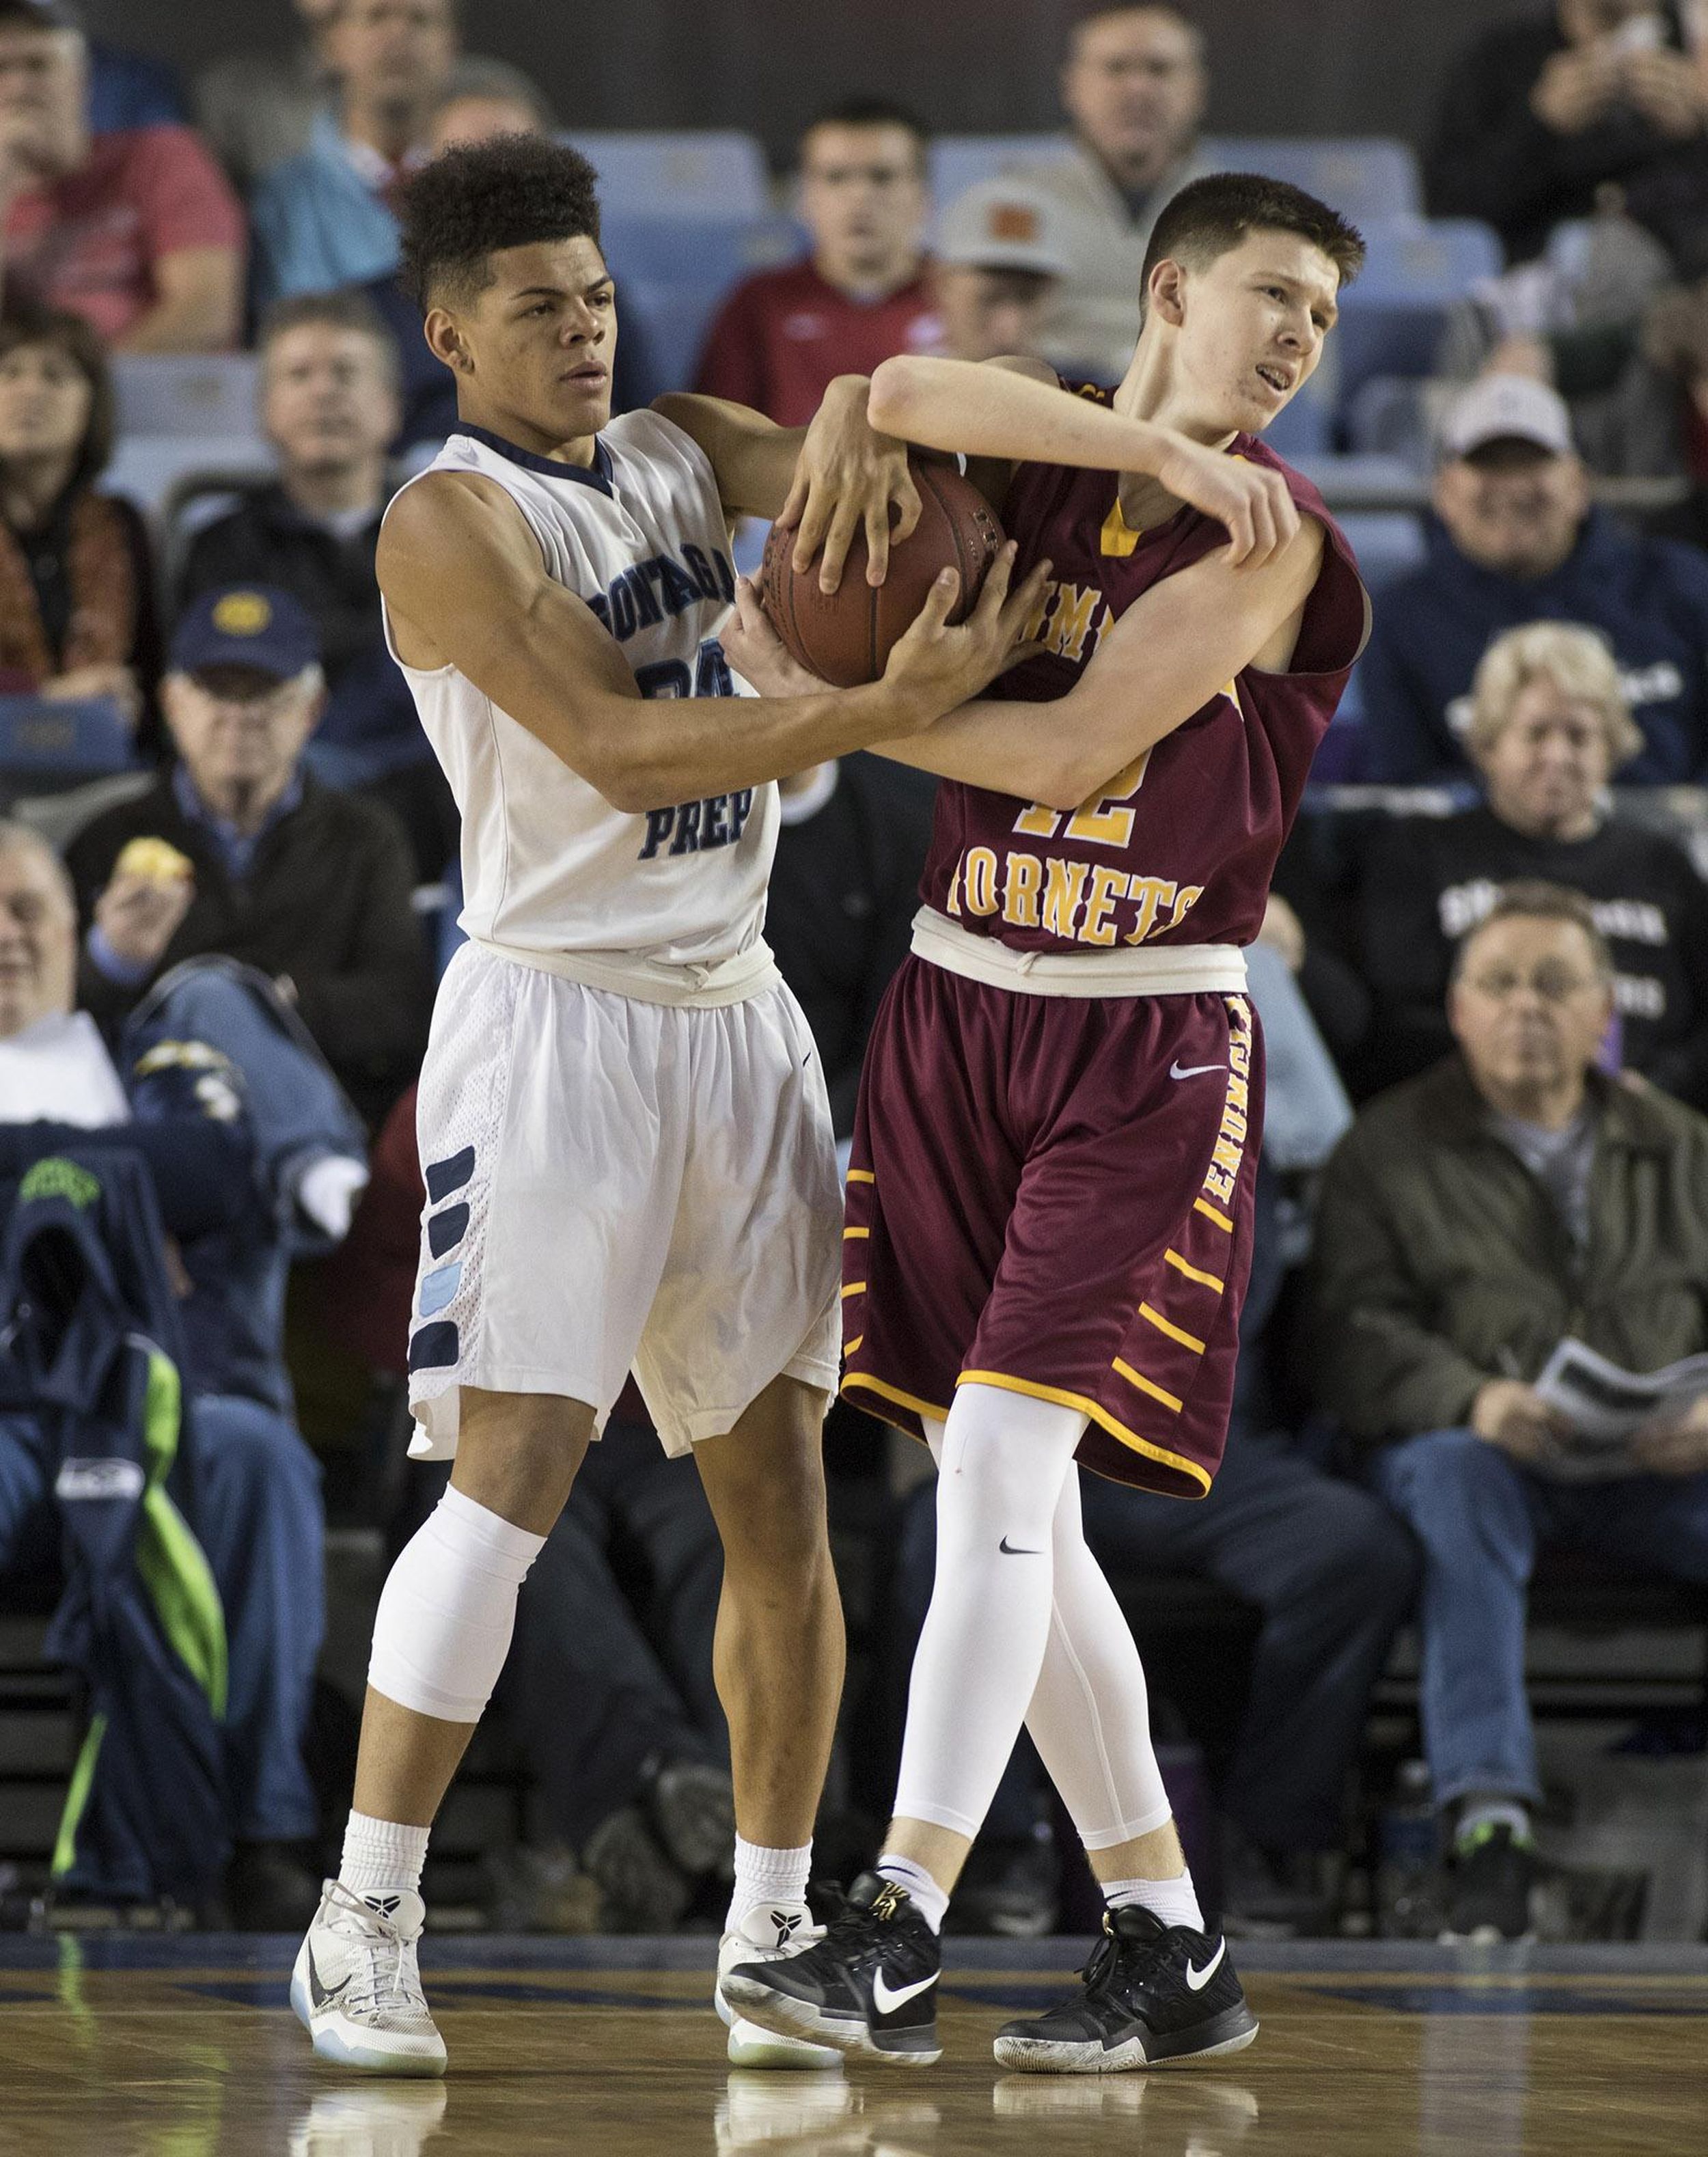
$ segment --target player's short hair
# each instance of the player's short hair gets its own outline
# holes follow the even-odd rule
[[[275,301],[263,316],[257,335],[257,348],[265,363],[278,339],[299,328],[312,327],[362,335],[373,342],[381,353],[383,368],[395,387],[400,371],[396,342],[373,302],[360,291],[348,289],[291,295]]]
[[[800,131],[797,147],[803,157],[807,137],[825,126],[857,128],[896,127],[903,130],[913,138],[918,164],[923,168],[929,139],[929,130],[918,114],[898,101],[874,95],[858,94],[842,98],[814,113]]]
[[[1462,977],[1472,946],[1489,927],[1506,919],[1536,919],[1568,924],[1581,929],[1590,948],[1597,975],[1602,981],[1610,981],[1616,972],[1612,951],[1588,898],[1578,891],[1542,879],[1519,879],[1504,884],[1489,911],[1461,935],[1454,950],[1452,972],[1455,982]]]
[[[400,211],[402,275],[406,288],[424,311],[445,296],[466,304],[491,284],[491,256],[510,248],[584,236],[600,244],[600,219],[596,172],[574,148],[535,136],[508,135],[448,149],[420,168],[405,185]]]
[[[1149,283],[1157,264],[1168,259],[1202,268],[1237,247],[1253,232],[1276,231],[1296,234],[1320,250],[1335,265],[1342,288],[1351,282],[1363,266],[1366,250],[1362,235],[1345,217],[1292,183],[1256,174],[1235,172],[1207,175],[1187,184],[1166,203],[1157,219],[1145,255],[1140,287],[1141,311],[1148,304]]]

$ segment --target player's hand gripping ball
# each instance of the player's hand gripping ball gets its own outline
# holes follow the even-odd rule
[[[886,581],[874,589],[865,582],[867,549],[863,533],[853,538],[836,593],[821,592],[816,560],[803,573],[791,564],[796,534],[774,526],[768,538],[757,584],[764,611],[792,657],[811,674],[836,687],[852,687],[882,677],[890,651],[914,620],[941,570],[952,567],[960,577],[960,592],[948,621],[957,625],[970,612],[990,565],[1004,543],[1002,527],[982,495],[950,465],[915,459],[909,461],[922,505],[918,523],[908,538],[892,546]]]

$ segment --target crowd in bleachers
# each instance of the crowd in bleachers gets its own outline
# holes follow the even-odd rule
[[[403,1367],[423,1199],[412,1091],[458,889],[456,811],[383,627],[374,551],[388,499],[456,426],[455,394],[399,279],[397,190],[450,144],[563,126],[598,167],[621,322],[619,407],[692,386],[803,423],[831,381],[904,351],[1046,357],[1069,381],[1118,382],[1137,336],[1140,270],[1155,218],[1178,186],[1212,170],[1259,169],[1309,187],[1358,221],[1370,244],[1320,371],[1272,431],[1342,517],[1374,596],[1374,627],[1282,867],[1252,977],[1271,1048],[1270,1129],[1237,1429],[1221,1480],[1198,1507],[1088,1483],[1086,1531],[1144,1632],[1160,1582],[1212,1583],[1249,1623],[1208,1722],[1178,1627],[1147,1648],[1156,1691],[1211,1759],[1211,1820],[1230,1919],[1332,1926],[1384,1774],[1366,1760],[1368,1707],[1402,1627],[1417,1626],[1422,1746],[1448,1830],[1447,1917],[1458,1931],[1525,1929],[1541,1789],[1524,1689],[1525,1593],[1543,1543],[1576,1543],[1627,1574],[1708,1583],[1708,1412],[1656,1414],[1608,1475],[1535,1383],[1564,1336],[1639,1372],[1708,1349],[1708,8],[1649,0],[1533,0],[1445,65],[1431,144],[1206,135],[1214,86],[1198,30],[1162,5],[1092,13],[1068,39],[1060,135],[947,138],[890,100],[853,95],[811,117],[784,182],[746,136],[589,133],[513,67],[466,49],[479,18],[452,0],[300,0],[288,49],[231,55],[187,86],[158,59],[90,43],[62,0],[0,0],[0,1173],[8,1189],[8,1319],[52,1306],[54,1280],[16,1273],[30,1209],[69,1202],[41,1161],[141,1155],[141,1197],[101,1212],[117,1271],[173,1315],[199,1458],[195,1521],[224,1609],[224,1798],[208,1856],[237,1923],[301,1927],[348,1794],[348,1732],[310,1700],[322,1640],[323,1517],[311,1429],[337,1524],[400,1541],[436,1495],[431,1470],[404,1468]],[[491,1884],[512,1921],[659,1930],[711,1912],[733,1826],[726,1737],[710,1676],[718,1557],[698,1480],[652,1445],[631,1388],[526,1588],[502,1709],[532,1800],[524,1856],[495,1854]],[[862,756],[786,783],[768,935],[814,1027],[844,1142],[867,1031],[907,939],[931,810],[924,781]],[[835,1526],[857,1655],[831,1803],[856,1856],[891,1779],[901,1687],[932,1579],[932,1506],[895,1436],[839,1405],[828,1428]],[[96,1413],[47,1336],[0,1384],[0,1606],[50,1605],[69,1415]],[[1038,1767],[1023,1738],[958,1910],[999,1930],[1044,1930],[1074,1897]],[[108,1822],[56,1875],[60,1898],[125,1899],[171,1888]]]

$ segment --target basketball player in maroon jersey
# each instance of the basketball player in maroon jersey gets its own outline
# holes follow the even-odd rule
[[[1119,1608],[1083,1538],[1075,1460],[1129,1484],[1191,1499],[1208,1490],[1227,1434],[1261,1126],[1263,1059],[1241,948],[1258,934],[1273,867],[1369,621],[1356,563],[1314,489],[1255,439],[1313,373],[1363,243],[1334,211],[1281,183],[1232,174],[1192,183],[1163,210],[1149,251],[1138,348],[1114,396],[1025,362],[888,361],[874,376],[868,414],[877,430],[967,457],[1029,565],[1047,558],[1052,578],[1027,633],[1043,648],[926,738],[882,748],[943,777],[913,945],[879,1013],[862,1080],[845,1227],[845,1392],[930,1444],[939,1465],[936,1588],[915,1660],[895,1815],[880,1859],[814,1949],[729,1977],[728,1994],[757,2024],[902,2062],[934,2060],[938,1928],[1022,1722],[1029,1727],[1105,1889],[1105,1933],[1071,2006],[1003,2029],[998,2061],[1031,2071],[1102,2072],[1238,2051],[1257,2031],[1223,1941],[1206,1934],[1150,1744],[1145,1673]],[[801,681],[745,594],[730,656],[767,693],[796,693]],[[1205,512],[1207,464],[1268,481],[1218,520]]]

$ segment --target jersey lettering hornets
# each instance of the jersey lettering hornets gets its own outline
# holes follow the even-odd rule
[[[711,968],[743,956],[763,957],[761,927],[778,817],[775,786],[765,785],[632,814],[620,811],[454,667],[427,672],[405,668],[425,730],[447,774],[462,816],[463,925],[471,938],[534,964],[584,955],[656,989],[661,970]],[[599,438],[591,469],[558,464],[466,425],[449,440],[430,470],[476,474],[503,487],[526,520],[550,575],[582,599],[621,649],[643,698],[716,697],[738,693],[718,636],[733,605],[734,582],[723,511],[710,463],[687,434],[645,410],[616,418]]]
[[[1088,952],[1156,945],[1251,943],[1260,929],[1273,866],[1296,811],[1310,764],[1366,634],[1369,607],[1350,551],[1314,488],[1252,436],[1238,436],[1231,452],[1282,470],[1299,509],[1323,523],[1329,542],[1288,673],[1245,670],[1189,720],[1112,780],[1101,796],[1070,812],[947,781],[939,790],[933,845],[921,888],[925,903],[968,930],[1026,951]],[[1040,558],[1050,558],[1054,571],[1026,635],[1045,649],[988,689],[990,697],[1049,702],[1068,694],[1119,615],[1155,584],[1227,543],[1223,527],[1188,507],[1152,531],[1129,531],[1119,510],[1116,474],[1023,465],[1011,486],[1004,521],[1019,544],[1016,580]]]

